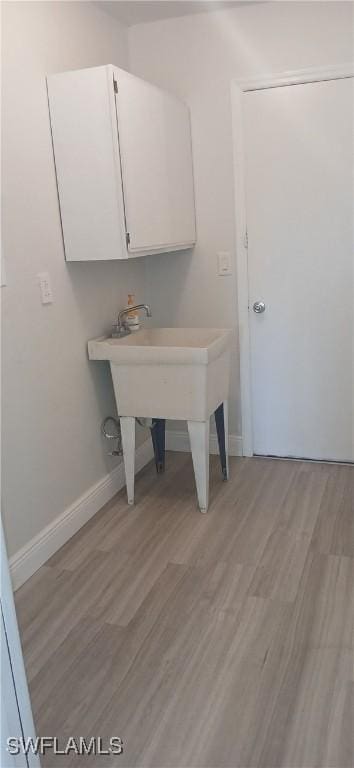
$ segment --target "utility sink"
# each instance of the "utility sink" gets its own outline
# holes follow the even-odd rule
[[[222,329],[196,328],[150,328],[131,333],[123,338],[109,338],[103,337],[89,342],[88,346],[90,359],[108,360],[116,364],[127,363],[143,364],[158,363],[186,363],[190,364],[197,363],[206,364],[217,357],[227,347],[230,331]]]
[[[207,491],[204,486],[208,478],[209,448],[209,416],[223,405],[223,425],[227,430],[227,404],[228,398],[231,331],[227,329],[203,328],[151,328],[134,332],[122,338],[102,337],[88,342],[89,359],[110,362],[117,407],[121,422],[124,456],[129,500],[132,504],[133,494],[129,488],[128,476],[135,473],[131,463],[134,417],[147,417],[159,419],[187,420],[190,437],[197,485],[205,489],[198,495],[202,512],[207,510]],[[201,473],[200,484],[197,478]]]

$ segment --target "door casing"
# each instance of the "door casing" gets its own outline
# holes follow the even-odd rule
[[[354,76],[354,62],[343,65],[327,67],[313,68],[284,72],[247,80],[234,80],[231,85],[232,124],[235,204],[236,254],[240,364],[241,411],[242,425],[242,450],[244,456],[253,456],[253,434],[251,384],[251,357],[250,338],[248,260],[246,203],[245,186],[245,167],[244,140],[242,124],[243,96],[245,92],[302,84],[349,78]]]

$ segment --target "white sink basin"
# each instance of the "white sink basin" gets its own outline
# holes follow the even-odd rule
[[[209,468],[209,427],[210,415],[221,408],[223,413],[222,420],[226,450],[225,476],[228,476],[227,453],[228,438],[227,427],[227,408],[229,384],[229,368],[231,331],[225,329],[185,328],[152,328],[132,333],[122,338],[100,338],[88,342],[89,359],[110,361],[111,370],[122,434],[128,501],[132,505],[134,496],[135,417],[140,418],[187,420],[190,437],[200,511],[206,512],[208,506]]]
[[[142,416],[160,418],[206,420],[219,404],[227,398],[229,373],[229,353],[231,332],[227,329],[201,328],[151,328],[132,333],[120,339],[104,337],[88,342],[89,359],[94,360],[105,360],[110,362],[119,416]]]
[[[212,360],[219,356],[221,352],[227,348],[229,341],[230,331],[225,329],[185,328],[150,328],[131,333],[121,339],[104,337],[88,342],[89,359],[106,360],[116,364],[129,363],[133,364],[170,363],[207,364]]]

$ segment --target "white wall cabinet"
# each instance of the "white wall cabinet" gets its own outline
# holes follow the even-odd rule
[[[52,137],[66,261],[83,261],[120,259],[192,247],[196,238],[190,119],[188,107],[170,94],[112,65],[50,75],[47,81]]]

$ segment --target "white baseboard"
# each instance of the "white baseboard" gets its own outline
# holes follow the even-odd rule
[[[115,469],[98,482],[32,539],[14,555],[10,559],[10,570],[14,589],[17,589],[28,579],[64,544],[95,514],[119,491],[125,486],[125,477],[123,463],[120,463]],[[153,457],[152,441],[148,439],[136,449],[136,472],[143,468]]]
[[[184,431],[166,430],[166,449],[169,450],[183,452],[190,452],[190,444],[188,431]],[[229,435],[229,456],[243,456],[242,447],[242,437],[237,435]],[[214,455],[219,453],[217,435],[212,433],[210,436],[210,453]]]
[[[22,548],[10,558],[10,570],[14,589],[16,590],[26,581],[98,511],[119,491],[125,486],[125,477],[123,463],[120,463],[115,469],[92,487]],[[188,431],[180,431],[166,430],[166,449],[175,451],[186,452],[190,451]],[[143,468],[153,457],[153,450],[151,440],[147,439],[136,451],[136,472]],[[242,437],[235,435],[229,435],[229,455],[234,456],[242,456]],[[210,454],[218,454],[217,435],[210,434]]]

